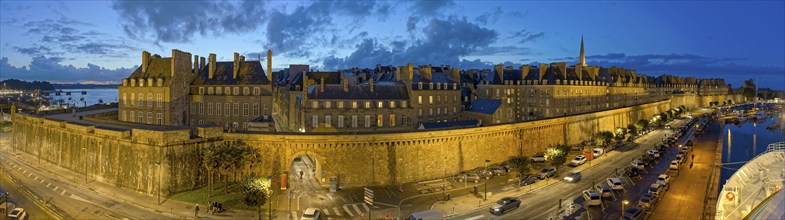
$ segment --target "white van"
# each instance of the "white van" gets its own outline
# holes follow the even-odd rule
[[[604,153],[604,149],[600,148],[594,148],[593,151],[593,156],[595,159],[603,155]]]
[[[406,219],[413,220],[442,220],[444,219],[443,215],[440,211],[436,210],[428,210],[426,211],[419,212],[415,213],[413,213]]]

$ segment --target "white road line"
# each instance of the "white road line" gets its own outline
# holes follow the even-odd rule
[[[51,184],[52,183],[47,183],[46,187],[47,186],[48,188]]]
[[[56,186],[55,187],[53,190],[54,191],[56,191],[60,188]]]
[[[33,176],[32,175],[32,173],[30,173],[26,176],[29,177]]]
[[[341,214],[340,210],[336,207],[333,207],[333,210],[336,215],[340,216]]]
[[[367,205],[366,203],[361,203],[362,205],[365,209],[365,211],[369,211],[370,209]]]
[[[61,194],[60,192],[60,195],[63,195],[67,192],[64,190],[63,189]]]
[[[471,217],[470,217],[465,220],[474,220],[481,219],[485,217],[484,215],[479,215]]]
[[[348,215],[352,217],[354,216],[351,212],[347,207],[347,205],[344,205],[343,208],[348,214]]]
[[[44,183],[44,179],[42,179],[41,178],[40,183]]]
[[[330,215],[328,210],[330,209],[323,209],[325,210],[321,210],[327,215]]]
[[[359,208],[357,205],[358,204],[352,204],[352,206],[356,211],[358,214],[363,213]]]

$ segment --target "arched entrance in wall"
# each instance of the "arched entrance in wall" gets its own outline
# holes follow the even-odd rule
[[[322,190],[321,185],[325,176],[322,170],[322,162],[319,156],[305,152],[299,152],[294,155],[290,161],[289,166],[287,180],[289,188],[295,188],[305,192]]]

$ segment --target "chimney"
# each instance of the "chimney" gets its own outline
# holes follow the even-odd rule
[[[503,74],[504,68],[502,64],[498,64],[494,66],[494,67],[496,74],[500,80],[501,83],[504,84],[504,76]]]
[[[146,51],[143,51],[142,54],[142,72],[145,73],[147,72],[147,69],[149,65],[150,59],[150,53]]]
[[[530,66],[526,65],[523,65],[520,67],[521,71],[521,80],[524,81],[525,81],[529,74]]]
[[[194,55],[193,72],[194,73],[198,73],[199,71],[199,57],[198,55]]]
[[[234,54],[233,65],[233,79],[236,79],[238,74],[239,66],[239,53],[235,52]]]
[[[323,77],[321,78],[320,79],[320,92],[324,92],[324,77]]]
[[[374,80],[372,76],[369,80],[369,82],[370,92],[374,92]]]
[[[401,76],[401,71],[402,67],[398,66],[400,67],[396,68],[395,73],[395,77],[397,81],[402,81]]]
[[[212,53],[210,53],[208,58],[209,60],[208,69],[209,67],[208,74],[208,79],[212,79],[214,76],[216,68],[216,55]]]
[[[428,66],[422,66],[420,69],[420,73],[422,76],[430,81],[432,80],[432,70],[431,65],[426,65]]]
[[[201,72],[204,68],[206,61],[205,62],[205,57],[200,57],[199,65],[199,69]]]
[[[348,92],[349,91],[348,87],[349,85],[348,81],[348,77],[347,76],[343,76],[343,88],[344,92]]]
[[[460,72],[459,68],[453,68],[451,69],[452,73],[452,76],[454,81],[458,83],[460,83]]]
[[[583,81],[583,79],[582,74],[583,76],[582,69],[583,65],[579,64],[576,64],[575,67],[576,74],[578,78],[578,81]]]
[[[407,80],[413,80],[413,64],[409,63],[408,62],[406,69],[407,67],[407,78],[408,76]]]
[[[268,50],[267,55],[267,75],[268,81],[272,81],[272,51],[270,50]]]
[[[542,81],[544,76],[547,71],[548,67],[549,68],[547,64],[540,63],[539,66],[539,79],[540,83]]]

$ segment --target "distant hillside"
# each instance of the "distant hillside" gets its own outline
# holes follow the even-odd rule
[[[0,86],[5,86],[1,88],[16,90],[26,90],[30,91],[32,90],[39,89],[43,91],[50,90],[54,90],[55,88],[53,85],[46,81],[34,81],[30,82],[13,79],[9,79],[0,81]]]
[[[103,89],[107,88],[116,89],[120,85],[118,84],[53,84],[54,88],[58,90],[63,89]]]

